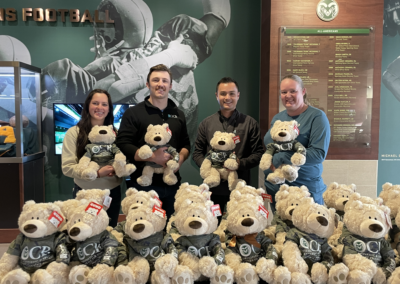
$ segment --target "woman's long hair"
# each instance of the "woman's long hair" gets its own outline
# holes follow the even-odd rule
[[[89,106],[94,94],[98,93],[105,94],[108,98],[109,112],[105,118],[103,125],[113,125],[114,120],[113,107],[110,94],[106,91],[101,89],[93,89],[88,95],[85,101],[82,112],[80,121],[77,123],[78,129],[79,127],[79,132],[77,140],[77,147],[76,154],[79,160],[85,153],[85,147],[89,142],[88,135],[92,128],[91,117],[89,111]],[[115,132],[115,127],[114,130]]]
[[[291,75],[286,75],[286,76],[282,78],[281,82],[286,79],[290,79],[296,81],[300,86],[303,91],[304,87],[304,84],[302,80],[298,75],[290,74]],[[307,91],[303,96],[303,100],[306,105],[311,105],[307,97]]]

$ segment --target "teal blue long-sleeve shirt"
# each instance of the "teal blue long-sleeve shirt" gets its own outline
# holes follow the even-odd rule
[[[326,188],[321,176],[323,169],[322,163],[325,159],[328,151],[330,140],[330,127],[328,119],[324,112],[316,108],[309,106],[304,112],[297,116],[290,117],[285,110],[275,115],[271,123],[271,129],[276,120],[287,121],[296,120],[299,124],[300,135],[295,139],[302,144],[307,149],[306,158],[306,163],[300,167],[297,180],[291,183],[287,182],[290,186],[299,186],[306,185],[317,203],[323,204],[322,194]],[[290,158],[295,152],[280,152],[273,155],[273,164],[276,168],[283,164],[291,164]],[[279,185],[274,185],[265,180],[265,185],[269,194],[279,191]],[[264,138],[264,144],[267,145],[273,142],[269,129]],[[270,168],[263,172],[267,175],[271,172]]]

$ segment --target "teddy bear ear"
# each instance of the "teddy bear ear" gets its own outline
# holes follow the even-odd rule
[[[309,197],[304,197],[306,198],[302,199],[301,203],[304,204],[308,204],[310,205],[314,203],[314,202],[313,198]]]
[[[151,130],[153,127],[152,123],[151,125],[150,123],[147,128],[147,132]]]
[[[330,189],[338,189],[339,188],[339,184],[336,182],[332,182],[329,186]]]
[[[379,197],[375,199],[374,200],[374,201],[378,206],[383,205],[383,199]]]
[[[216,131],[214,134],[214,136],[219,135],[223,132],[219,131]]]
[[[211,200],[207,200],[209,201],[206,201],[205,206],[207,209],[207,210],[211,210],[211,206],[215,205],[214,204]],[[220,208],[222,212],[223,209],[224,208]]]
[[[357,201],[353,201],[355,202],[352,204],[354,208],[360,210],[364,208],[364,204],[359,200],[355,200]]]
[[[209,192],[203,192],[202,195],[203,196],[208,200],[210,200],[211,194],[213,193]]]
[[[151,196],[149,197],[155,198],[159,198],[159,197],[158,193],[154,190],[151,190],[147,193]]]
[[[281,200],[285,199],[289,196],[289,192],[287,191],[278,191],[276,195],[275,196],[275,201],[277,202]]]
[[[308,190],[307,186],[303,185],[300,187],[301,190],[305,192],[309,192],[309,188]]]
[[[126,191],[126,196],[130,196],[138,193],[138,190],[136,188],[132,187],[130,188]]]
[[[162,127],[166,129],[169,127],[168,123],[164,123],[163,125],[162,123]]]
[[[245,181],[241,181],[239,182],[238,182],[235,188],[236,189],[240,189],[245,187],[246,186],[246,182]]]
[[[256,188],[256,191],[260,196],[265,193],[267,192],[262,188],[258,188],[257,190]]]
[[[350,201],[354,201],[359,200],[361,199],[361,195],[358,193],[356,192],[352,194],[349,199]]]
[[[200,185],[199,188],[201,191],[202,192],[208,192],[209,190],[209,186],[206,184],[204,183]]]
[[[286,184],[282,184],[279,189],[279,191],[288,191],[289,187],[290,186]]]
[[[28,200],[30,201],[26,201],[24,205],[22,210],[26,210],[30,208],[32,206],[36,204],[36,202],[32,200]]]
[[[277,125],[283,121],[277,120],[276,120],[273,126],[273,128],[276,124]]]
[[[382,190],[388,190],[394,185],[388,182],[386,182],[386,183],[382,185]]]
[[[110,196],[110,192],[111,194],[110,189],[104,189],[103,191],[103,195],[106,196]]]
[[[391,191],[390,191],[388,195],[388,200],[394,199],[397,198],[397,197],[400,193],[399,191],[395,190]]]
[[[390,216],[390,208],[384,205],[382,205],[378,207],[379,209],[383,211],[383,212],[389,216]]]
[[[113,125],[108,125],[108,128],[112,131],[114,131]]]
[[[349,185],[349,188],[354,192],[356,192],[356,185],[352,183],[352,184]]]
[[[236,136],[234,133],[229,133],[229,136],[232,138]]]
[[[239,200],[241,197],[241,193],[238,191],[234,191],[231,193],[230,200]]]

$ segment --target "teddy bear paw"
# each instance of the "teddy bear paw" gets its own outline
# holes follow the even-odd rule
[[[81,268],[77,270],[72,280],[72,283],[77,284],[86,284],[88,282],[88,278],[87,277],[89,273],[89,272],[88,268]]]
[[[2,283],[9,284],[28,284],[29,282],[29,275],[24,275],[14,274],[12,273],[11,275],[9,274],[5,276]]]
[[[143,186],[147,186],[151,185],[152,181],[149,177],[145,176],[142,176],[138,178],[137,181],[139,185]]]
[[[286,180],[282,177],[278,177],[280,176],[275,175],[272,173],[267,176],[266,180],[273,184],[283,184],[285,181]]]
[[[217,270],[216,276],[210,279],[210,284],[229,284],[233,283],[234,279],[234,273],[232,269],[231,268],[224,265],[220,265]]]
[[[252,265],[251,265],[247,263],[242,263],[244,264],[240,265],[236,274],[236,282],[239,284],[254,284],[258,283],[259,279],[255,270]]]
[[[194,282],[194,280],[191,273],[188,271],[188,267],[187,270],[184,270],[179,273],[172,278],[172,283],[175,284],[190,284]]]
[[[135,165],[131,164],[127,164],[125,167],[125,168],[127,175],[129,175],[136,171],[136,169],[137,169]]]
[[[178,182],[177,178],[175,174],[171,174],[173,175],[164,176],[163,180],[166,184],[171,185],[173,185],[177,183]]]
[[[285,165],[282,169],[283,174],[285,179],[290,182],[292,182],[296,180],[298,176],[298,175],[297,171],[293,169],[293,167],[289,165]]]
[[[135,283],[133,279],[133,274],[130,268],[126,266],[119,266],[114,272],[114,280],[115,284],[120,284]]]
[[[133,278],[129,275],[125,275],[125,278],[122,274],[118,274],[114,276],[115,280],[115,283],[118,284],[134,283],[133,280]]]
[[[87,181],[94,181],[97,177],[97,172],[92,169],[86,169],[82,172],[81,177],[81,178]]]
[[[210,175],[212,176],[210,176],[205,179],[204,179],[203,183],[207,184],[210,188],[213,187],[218,186],[220,183],[220,179],[218,177],[214,176]]]
[[[332,283],[342,284],[346,284],[347,282],[345,273],[339,273],[339,275],[337,275],[333,276],[333,280],[334,282]]]
[[[289,284],[291,279],[290,275],[289,277],[286,275],[280,275],[276,280],[275,278],[275,283],[278,284]]]

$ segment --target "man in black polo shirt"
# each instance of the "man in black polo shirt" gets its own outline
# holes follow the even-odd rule
[[[186,125],[186,120],[182,111],[178,109],[174,102],[168,98],[168,93],[172,86],[172,78],[170,70],[164,65],[160,64],[151,68],[147,78],[147,86],[150,92],[150,96],[146,97],[144,101],[128,109],[124,114],[121,123],[116,142],[117,145],[126,156],[128,160],[136,165],[137,169],[131,176],[131,180],[126,182],[128,187],[134,187],[139,190],[154,190],[158,193],[168,217],[174,212],[174,196],[180,185],[181,178],[178,169],[176,173],[178,180],[177,184],[170,186],[164,183],[162,174],[154,174],[151,187],[141,187],[137,182],[137,178],[141,176],[146,162],[153,162],[165,167],[167,162],[172,158],[170,154],[166,153],[167,147],[158,148],[149,159],[143,160],[138,155],[138,151],[140,147],[146,144],[144,138],[148,125],[151,124],[155,125],[159,124],[168,123],[172,134],[169,144],[177,150],[179,154],[179,167],[189,157],[190,142]]]
[[[195,149],[193,153],[193,161],[200,167],[208,152],[211,150],[210,141],[216,131],[234,133],[239,139],[234,150],[239,161],[239,167],[237,171],[239,179],[244,179],[248,185],[250,182],[250,169],[258,166],[264,151],[260,133],[259,125],[255,119],[236,110],[236,106],[239,99],[240,94],[237,82],[231,78],[226,77],[217,82],[216,97],[220,107],[219,111],[203,120],[199,125],[197,138],[195,144]],[[212,192],[211,199],[216,204],[220,204],[221,210],[224,210],[226,204],[229,200],[230,192],[227,181],[221,181],[220,185],[210,189]]]

